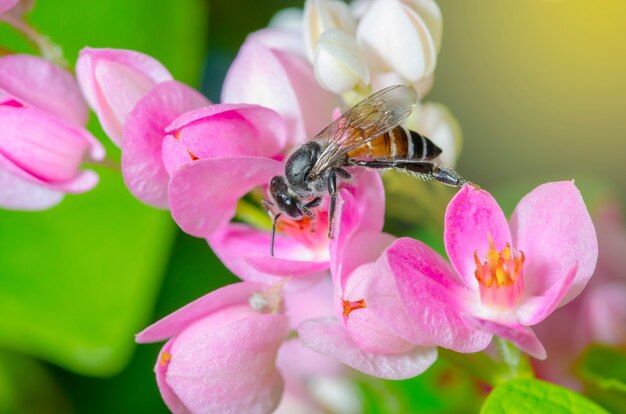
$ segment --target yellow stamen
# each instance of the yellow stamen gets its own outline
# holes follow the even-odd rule
[[[171,360],[171,356],[169,352],[166,351],[161,354],[160,363],[160,365],[164,367],[168,365]]]

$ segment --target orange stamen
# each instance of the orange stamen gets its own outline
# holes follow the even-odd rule
[[[359,309],[366,308],[366,304],[364,299],[360,299],[362,300],[354,301],[343,300],[343,315],[347,317],[348,317],[351,312]]]
[[[170,353],[166,351],[161,354],[160,363],[160,365],[164,367],[168,365],[171,360],[171,355]]]

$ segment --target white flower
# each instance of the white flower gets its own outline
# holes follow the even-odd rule
[[[330,29],[322,33],[318,40],[316,50],[314,62],[315,76],[322,87],[338,94],[351,90],[354,86],[360,83],[365,84],[369,84],[369,71],[366,63],[359,53],[356,41],[350,36],[341,30],[335,29]]]
[[[434,70],[436,63],[437,48],[433,35],[424,19],[408,5],[398,0],[376,0],[369,8],[359,23],[356,36],[359,44],[362,48],[371,70],[379,72],[396,72],[405,82],[414,83],[431,74]]]
[[[318,40],[321,34],[330,29],[338,29],[343,31],[349,35],[353,35],[356,30],[356,23],[350,12],[349,8],[346,3],[336,0],[307,0],[304,9],[304,34],[305,50],[310,61],[313,62],[314,57]]]

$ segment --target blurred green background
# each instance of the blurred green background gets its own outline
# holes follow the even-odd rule
[[[132,338],[141,328],[213,289],[236,280],[216,259],[204,242],[178,232],[168,213],[149,209],[129,195],[118,172],[100,168],[101,183],[92,193],[67,197],[59,207],[40,213],[0,211],[0,404],[0,413],[59,412],[167,412],[155,385],[152,368],[161,344],[136,346]],[[425,100],[445,103],[459,120],[464,134],[464,145],[458,168],[465,176],[509,200],[515,200],[539,183],[555,179],[575,179],[590,183],[582,190],[590,195],[600,182],[623,198],[626,181],[626,52],[626,2],[619,0],[439,0],[445,23],[434,88]],[[143,51],[162,61],[176,78],[202,89],[212,101],[218,101],[222,78],[247,33],[265,26],[274,12],[285,7],[302,5],[301,1],[196,0],[164,1],[137,0],[39,1],[27,20],[61,46],[72,65],[82,46],[127,48]],[[405,412],[408,406],[425,412],[460,411],[457,401],[465,401],[464,412],[476,411],[470,395],[480,395],[462,375],[451,382],[448,367],[442,362],[425,377],[407,382],[363,381],[368,395],[387,394],[383,402],[369,402],[373,410]],[[34,50],[4,24],[0,26],[0,45],[32,54]],[[429,386],[434,379],[451,386],[447,391],[456,398],[441,399]],[[119,158],[119,151],[110,145],[92,117],[90,126],[107,145],[110,158]]]

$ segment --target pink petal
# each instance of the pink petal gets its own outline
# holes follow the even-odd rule
[[[57,66],[42,58],[30,55],[15,54],[5,56],[0,58],[0,89],[27,104],[41,109],[61,118],[66,121],[80,125],[86,125],[88,117],[88,109],[76,81],[70,72]]]
[[[3,13],[11,9],[19,0],[0,0],[0,13]]]
[[[626,341],[626,326],[623,322],[626,318],[626,285],[619,282],[608,282],[600,286],[588,287],[581,299],[584,300],[581,312],[584,321],[581,327],[581,332],[585,333],[585,340],[588,342],[598,342],[616,346],[623,345]]]
[[[468,315],[464,315],[464,319],[468,324],[476,329],[480,329],[507,340],[513,343],[523,351],[534,358],[542,360],[547,357],[544,347],[531,329],[525,326],[519,325],[507,325],[492,321],[479,318]]]
[[[471,305],[473,298],[472,293],[460,283],[450,266],[444,259],[422,242],[408,238],[401,238],[394,242],[380,258],[377,262],[377,277],[371,278],[367,291],[366,300],[369,309],[398,335],[412,343],[430,346],[438,345],[460,352],[476,352],[485,348],[491,340],[491,335],[470,328],[463,321],[461,314]]]
[[[54,206],[60,202],[64,196],[63,192],[52,190],[19,177],[4,169],[3,163],[7,161],[0,154],[0,208],[16,210],[43,210]]]
[[[183,403],[176,395],[166,382],[166,377],[168,360],[165,355],[171,355],[172,340],[169,340],[163,347],[159,353],[156,364],[154,368],[158,389],[165,403],[172,413],[177,414],[188,414],[189,412]]]
[[[223,157],[227,156],[222,147],[229,145],[236,145],[245,138],[250,141],[243,144],[243,151],[240,150],[236,153],[228,153],[228,156],[237,155],[256,155],[273,157],[283,150],[287,139],[286,125],[283,119],[273,110],[256,105],[240,104],[216,104],[186,113],[177,118],[166,128],[166,132],[173,134],[180,132],[180,139],[186,140],[191,150],[197,152],[200,158],[211,157]],[[216,140],[223,140],[208,150],[209,154],[204,154],[204,145],[212,144]],[[190,132],[198,123],[200,127],[197,133]]]
[[[413,377],[422,373],[434,363],[437,357],[436,348],[414,347],[409,351],[399,354],[378,354],[364,351],[358,348],[347,332],[335,318],[320,318],[302,323],[298,328],[298,333],[304,345],[317,352],[336,358],[343,363],[369,375],[387,379],[404,379]]]
[[[358,232],[372,230],[371,235],[381,233],[384,221],[384,188],[379,174],[371,171],[362,172],[356,171],[353,186],[341,190],[339,195],[336,209],[334,237],[330,242],[331,273],[338,284],[342,278],[359,265],[368,261],[374,261],[376,257],[372,254],[368,255],[360,255],[359,251],[346,251],[345,246],[353,235]],[[373,252],[379,252],[378,248],[374,247]]]
[[[225,308],[243,305],[247,306],[249,298],[253,293],[262,291],[268,289],[267,285],[251,282],[242,282],[229,285],[207,294],[151,325],[135,336],[136,342],[143,343],[160,341],[177,335],[188,326],[200,319],[215,312],[219,311]]]
[[[0,153],[6,160],[5,164],[10,163],[13,167],[12,173],[31,181],[44,184],[50,188],[73,192],[84,191],[96,185],[92,178],[88,179],[90,185],[74,185],[72,181],[77,180],[83,182],[85,177],[80,178],[79,166],[89,152],[94,159],[101,159],[104,155],[104,148],[87,130],[64,122],[56,117],[33,107],[16,107],[8,105],[0,105],[0,119],[4,129],[0,139]]]
[[[515,238],[514,245],[525,253],[524,274],[525,292],[530,296],[541,296],[549,289],[567,276],[571,268],[577,263],[577,271],[571,286],[559,304],[560,307],[577,296],[584,287],[594,271],[598,253],[596,233],[590,217],[580,193],[571,181],[544,184],[538,187],[524,197],[517,206],[511,218],[511,227]]]
[[[286,272],[280,270],[280,266],[284,264],[294,271],[290,276],[298,276],[302,271],[307,280],[300,278],[290,281],[287,287],[291,289],[296,289],[310,286],[326,273],[328,262],[322,262],[318,261],[311,250],[297,242],[291,237],[277,234],[275,241],[275,252],[281,259],[275,256],[274,260],[269,258],[270,263],[278,268],[279,273],[264,271],[274,269],[255,265],[255,258],[265,255],[269,256],[270,242],[270,232],[259,230],[244,224],[231,223],[210,235],[207,239],[215,253],[229,270],[240,278],[250,280],[268,283],[275,283],[279,280],[276,278]],[[252,260],[245,260],[249,255]],[[298,260],[284,259],[291,258]]]
[[[534,296],[525,296],[517,307],[516,314],[520,324],[527,326],[531,326],[539,323],[549,316],[559,305],[563,298],[570,288],[577,273],[577,265],[576,264],[567,272],[566,276],[556,281],[556,283],[540,295]]]
[[[250,103],[262,105],[278,112],[287,121],[289,134],[289,145],[296,146],[309,140],[331,121],[331,110],[339,104],[336,98],[317,84],[312,67],[305,58],[289,52],[268,47],[262,39],[257,40],[257,32],[250,35],[241,48],[226,77],[222,92],[222,103]],[[291,32],[285,31],[283,36],[294,36]]]
[[[333,254],[333,259],[336,264],[334,278],[338,283],[340,280],[341,292],[345,292],[346,282],[352,272],[358,267],[369,262],[375,262],[384,250],[395,240],[394,236],[378,231],[368,230],[357,233],[351,237],[349,239],[341,252],[335,250]],[[338,243],[340,242],[344,235],[340,234],[338,237]]]
[[[249,253],[245,257],[246,262],[256,269],[262,272],[279,276],[297,276],[310,274],[319,272],[327,269],[329,265],[328,261],[316,261],[294,260],[284,259],[260,253]]]
[[[148,91],[154,84],[173,79],[165,67],[152,57],[136,51],[117,49],[101,49],[83,48],[76,63],[76,74],[81,88],[86,99],[90,106],[96,113],[107,135],[119,146],[122,141],[122,127],[126,117],[136,104]]]
[[[450,202],[446,210],[445,221],[444,240],[447,254],[454,268],[467,287],[478,288],[474,273],[476,267],[474,259],[474,252],[477,252],[479,258],[483,260],[489,248],[489,234],[494,241],[496,250],[500,251],[505,248],[505,243],[511,243],[512,239],[506,217],[493,197],[486,191],[476,189],[469,185],[465,185],[454,197]],[[514,244],[512,247],[517,248]]]
[[[360,217],[359,230],[369,230],[382,231],[384,223],[385,201],[385,192],[381,176],[377,171],[365,170],[355,171],[351,171],[354,180],[349,189],[352,193],[356,201],[356,207]]]
[[[289,315],[291,327],[295,327],[305,320],[325,316],[329,316],[334,314],[334,287],[330,278],[326,276],[321,281],[310,288],[302,291],[292,292],[285,292],[283,296],[284,298],[286,313]]]
[[[274,315],[268,314],[251,317],[236,321],[216,329],[212,326],[205,326],[202,319],[189,327],[175,338],[171,347],[171,357],[165,375],[165,382],[190,412],[240,413],[269,413],[278,405],[283,391],[283,380],[275,365],[278,348],[288,334],[288,323],[286,315]]]
[[[241,157],[210,159],[201,159],[182,166],[172,175],[169,187],[169,196],[172,215],[177,224],[186,232],[197,237],[207,237],[213,232],[226,225],[234,215],[238,200],[255,186],[267,184],[272,177],[282,173],[283,167],[281,162],[266,158],[241,156]]]
[[[167,81],[157,85],[139,101],[129,115],[123,130],[124,141],[122,145],[122,171],[125,183],[133,195],[148,205],[159,208],[167,208],[169,203],[167,197],[167,186],[169,178],[162,161],[161,149],[166,127],[181,114],[196,108],[211,104],[206,98],[191,88],[181,83],[174,81]]]
[[[367,282],[373,278],[379,277],[374,263],[370,262],[362,265],[355,269],[347,278],[343,292],[340,298],[337,314],[356,346],[362,350],[368,352],[384,354],[399,354],[409,351],[414,345],[402,339],[396,334],[369,309],[366,299],[363,307],[354,309],[347,316],[343,308],[344,301],[356,303],[364,299]]]

